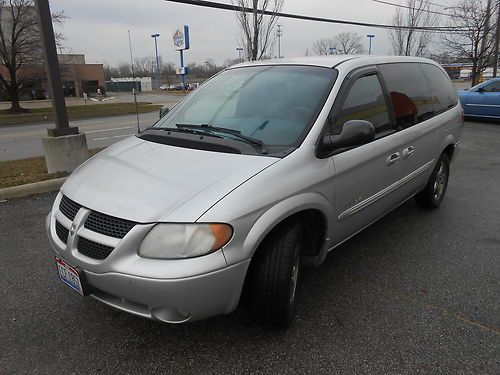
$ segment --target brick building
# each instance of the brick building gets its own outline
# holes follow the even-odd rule
[[[60,65],[61,79],[65,96],[72,97],[82,97],[84,92],[92,96],[96,94],[99,87],[103,93],[105,90],[105,82],[103,64],[86,64],[84,54],[63,54],[58,56]],[[47,82],[43,66],[37,65],[23,68],[24,70],[21,74],[23,78],[23,88],[21,91],[21,100],[36,99],[45,99],[47,96]],[[8,73],[4,67],[0,65],[0,72],[8,81]],[[10,100],[3,92],[2,100]]]

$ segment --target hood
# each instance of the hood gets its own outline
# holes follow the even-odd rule
[[[280,159],[270,157],[221,153],[169,146],[142,140],[134,136],[107,148],[78,168],[67,180],[61,189],[62,193],[87,208],[113,216],[144,223],[160,221],[169,222],[194,222],[208,209],[227,194],[253,176]]]

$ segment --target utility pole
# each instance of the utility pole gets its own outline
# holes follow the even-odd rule
[[[493,78],[497,78],[498,60],[499,55],[500,35],[500,0],[498,0],[496,5],[497,13],[496,36],[495,43],[495,48],[493,62]]]
[[[278,24],[277,27],[278,46],[278,58],[281,58],[281,38],[283,35],[282,24]]]
[[[488,0],[487,4],[486,13],[486,17],[484,25],[483,38],[481,43],[480,56],[477,68],[477,72],[473,72],[473,80],[472,85],[476,85],[478,81],[477,76],[479,72],[479,76],[483,68],[488,37],[490,30],[490,21],[492,5],[492,0]]]
[[[54,112],[55,128],[51,128],[47,129],[49,136],[55,137],[79,133],[78,128],[69,126],[61,80],[59,65],[51,15],[48,0],[36,0],[35,5],[43,48],[44,56],[44,61],[47,78],[48,87]]]
[[[47,169],[48,173],[63,172],[71,172],[88,158],[88,150],[85,134],[79,134],[78,128],[69,126],[63,90],[61,80],[59,65],[51,15],[48,0],[35,0],[34,6],[36,11],[39,30],[43,49],[45,69],[47,76],[48,88],[50,93],[55,123],[55,128],[47,128],[48,136],[41,139],[44,150]]]

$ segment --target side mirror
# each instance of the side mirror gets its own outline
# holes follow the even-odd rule
[[[481,93],[485,92],[485,91],[484,87],[481,87],[477,89],[478,94],[479,93]]]
[[[166,115],[169,111],[169,107],[163,106],[162,106],[159,113],[159,117],[160,119]]]
[[[353,120],[345,122],[339,135],[325,135],[322,140],[322,152],[327,153],[335,149],[358,146],[371,142],[375,139],[375,128],[371,122],[363,120]]]

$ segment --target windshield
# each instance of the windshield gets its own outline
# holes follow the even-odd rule
[[[308,66],[261,66],[230,69],[216,76],[203,85],[166,116],[157,122],[153,127],[175,129],[192,125],[203,126],[219,136],[241,142],[246,140],[226,132],[217,132],[216,127],[237,131],[241,135],[262,142],[268,148],[276,147],[281,148],[299,145],[316,119],[332,86],[337,74],[334,69]]]

